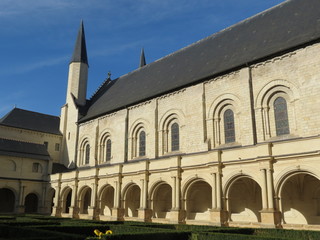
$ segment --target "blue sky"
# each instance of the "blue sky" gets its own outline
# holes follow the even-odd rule
[[[60,109],[65,101],[69,61],[72,54],[77,33],[81,18],[84,22],[89,63],[88,99],[107,76],[108,71],[111,71],[113,79],[132,71],[138,67],[141,48],[145,48],[146,62],[150,63],[173,52],[280,3],[285,0],[160,0],[24,0],[0,0],[0,79],[1,83],[0,94],[0,118],[15,106],[33,111],[54,115],[60,115]]]

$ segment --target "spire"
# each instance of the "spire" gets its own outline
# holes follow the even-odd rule
[[[140,60],[140,67],[139,65],[140,68],[146,65],[145,54],[144,55],[144,50],[142,47],[141,51]]]
[[[80,62],[88,64],[87,53],[86,48],[85,35],[84,30],[83,21],[81,20],[80,26],[76,42],[74,50],[72,57],[71,62]]]

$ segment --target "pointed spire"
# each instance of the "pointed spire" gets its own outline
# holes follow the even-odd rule
[[[144,50],[142,47],[141,51],[140,60],[140,65],[139,66],[140,68],[146,65],[145,54],[144,55]]]
[[[71,62],[80,62],[88,64],[88,60],[87,56],[86,45],[84,29],[83,21],[81,20],[80,26],[74,50],[72,57]]]

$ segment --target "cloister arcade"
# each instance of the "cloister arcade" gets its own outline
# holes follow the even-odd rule
[[[265,221],[265,214],[272,214],[274,220],[279,212],[281,226],[296,224],[315,225],[320,224],[320,181],[316,174],[302,170],[296,170],[274,178],[273,197],[268,196],[268,189],[269,183],[256,175],[252,176],[244,173],[234,175],[222,181],[222,175],[214,174],[215,178],[211,181],[208,177],[191,176],[180,182],[168,180],[152,180],[150,185],[144,185],[142,181],[129,180],[119,188],[119,184],[107,184],[96,185],[92,183],[74,188],[71,188],[69,184],[61,188],[60,199],[61,214],[82,218],[110,220],[128,220],[162,222],[171,222],[226,225],[232,226],[244,224],[249,224],[259,226],[259,224],[271,224]],[[215,222],[214,217],[217,212],[220,217],[220,222]],[[14,194],[9,193],[6,198],[15,198]],[[59,216],[56,205],[53,215]],[[1,189],[0,194],[9,191]],[[143,191],[147,186],[147,192]]]

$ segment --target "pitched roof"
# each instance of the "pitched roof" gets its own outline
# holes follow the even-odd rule
[[[84,30],[83,21],[81,21],[80,26],[77,37],[75,46],[72,58],[71,57],[71,62],[80,62],[88,64],[87,52],[86,47],[85,34]]]
[[[62,164],[57,163],[53,163],[52,166],[52,170],[51,174],[60,173],[72,171],[66,167]]]
[[[104,92],[99,91],[99,97],[94,96],[88,103],[86,107],[87,113],[79,122],[83,122],[104,114],[113,112],[138,103],[200,82],[215,76],[221,75],[242,67],[282,53],[287,52],[300,46],[320,39],[320,0],[290,0],[230,27],[150,64],[136,70],[113,81],[113,84],[106,88]]]
[[[23,142],[12,140],[4,139],[0,138],[0,155],[12,156],[19,157],[24,157],[38,159],[46,160],[50,160],[50,157],[44,144],[38,144]]]
[[[53,116],[35,112],[24,110],[25,109],[14,108],[14,109],[10,111],[10,112],[0,119],[0,125],[12,127],[19,128],[53,134],[61,135],[60,131],[59,130],[60,118],[56,116]]]

